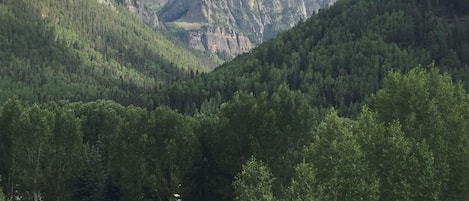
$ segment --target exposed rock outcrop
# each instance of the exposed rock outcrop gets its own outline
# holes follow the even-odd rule
[[[221,53],[231,55],[236,55],[249,50],[254,46],[249,39],[241,33],[235,31],[231,29],[222,27],[215,27],[217,28],[212,28],[204,30],[188,30],[186,36],[183,40],[191,47],[198,50],[205,51],[209,51],[213,53]]]
[[[301,20],[307,18],[320,8],[328,7],[337,0],[117,0],[123,2],[132,12],[137,14],[143,20],[149,24],[160,24],[155,16],[148,14],[148,9],[143,5],[142,1],[158,13],[158,17],[162,22],[185,30],[184,34],[178,34],[184,42],[194,49],[215,52],[223,52],[233,56],[249,50],[264,40],[274,37],[280,32],[292,27]]]
[[[163,28],[164,24],[159,21],[157,15],[150,10],[150,9],[145,6],[141,0],[115,0],[119,3],[125,6],[128,10],[134,14],[139,18],[145,23],[153,27]]]

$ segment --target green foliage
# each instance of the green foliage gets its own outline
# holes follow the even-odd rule
[[[0,201],[5,201],[5,199],[3,191],[0,185]],[[0,176],[0,183],[2,181]]]
[[[8,156],[2,156],[2,174],[7,176],[5,185],[8,190],[7,195],[11,198],[13,192],[19,192],[29,199],[36,200],[40,197],[51,199],[70,199],[71,194],[67,193],[73,186],[73,179],[80,168],[83,144],[79,126],[79,122],[71,111],[61,107],[49,108],[36,105],[27,108],[23,108],[20,101],[12,99],[3,106],[2,113],[2,126],[6,129],[2,133],[3,140],[1,146]],[[50,192],[47,195],[41,195],[44,191]],[[19,183],[23,185],[15,185]]]
[[[25,192],[29,191],[29,193],[25,195],[28,199],[34,200],[38,200],[41,193],[47,184],[47,175],[48,167],[51,163],[51,158],[47,157],[52,153],[52,146],[49,144],[52,140],[53,125],[55,124],[53,114],[50,112],[41,108],[37,105],[33,105],[32,107],[23,111],[17,120],[13,122],[13,129],[12,133],[15,133],[14,141],[17,147],[17,151],[13,154],[16,155],[12,165],[12,169],[15,173],[14,177],[15,177],[18,183],[24,184],[21,190]]]
[[[287,32],[208,74],[179,70],[180,65],[164,59],[171,53],[184,64],[183,55],[161,49],[150,42],[165,41],[149,29],[139,25],[119,7],[110,8],[90,0],[70,1],[41,0],[37,2],[5,0],[0,3],[0,93],[0,101],[7,99],[0,108],[0,173],[3,177],[2,185],[7,201],[19,196],[26,200],[168,200],[173,193],[181,193],[186,200],[348,200],[469,200],[469,110],[467,88],[468,57],[467,12],[461,0],[441,1],[410,0],[404,3],[397,1],[343,0]],[[46,101],[60,99],[89,101],[100,97],[113,99],[118,102],[103,100],[88,102]],[[420,63],[427,64],[433,61],[441,67],[414,68]],[[165,103],[173,107],[160,106],[150,110],[135,106],[123,106],[131,103],[150,108]],[[123,15],[121,21],[114,17]]]
[[[369,168],[364,153],[351,129],[355,123],[338,117],[336,111],[329,111],[324,120],[317,128],[317,138],[310,146],[305,149],[305,159],[313,164],[315,171],[315,179],[314,183],[317,195],[312,199],[325,200],[379,200],[379,181],[374,174],[370,174]],[[307,180],[304,182],[311,182]]]
[[[469,187],[466,180],[461,178],[467,177],[469,168],[468,148],[467,121],[468,118],[467,113],[468,104],[467,95],[460,83],[454,84],[448,74],[440,75],[437,69],[430,65],[428,70],[417,68],[411,71],[405,76],[398,72],[391,73],[385,82],[383,89],[370,99],[370,108],[377,113],[377,118],[387,123],[398,121],[402,126],[402,130],[409,139],[418,143],[427,144],[434,157],[435,173],[441,184],[440,188],[437,192],[441,193],[440,199],[447,200],[463,200],[468,198],[467,191],[463,190]]]
[[[369,166],[371,172],[376,173],[380,183],[380,200],[439,200],[440,180],[437,176],[434,155],[430,149],[426,142],[417,142],[408,138],[402,130],[400,123],[395,121],[386,126],[376,118],[376,114],[371,112],[368,108],[364,108],[358,120],[356,129],[358,141],[365,153]]]
[[[242,170],[235,178],[233,184],[235,191],[236,196],[235,200],[240,201],[274,201],[275,199],[272,192],[272,187],[273,179],[271,174],[269,170],[262,162],[258,161],[253,157],[243,164]]]
[[[103,163],[104,163],[103,158],[99,152],[99,150],[97,147],[89,146],[85,146],[84,157],[83,155],[84,160],[82,166],[82,168],[77,176],[76,180],[74,183],[74,187],[72,191],[73,196],[73,200],[81,201],[90,200],[96,201],[103,199],[104,189],[104,182],[106,175],[105,169]]]
[[[406,75],[392,71],[385,80],[384,87],[369,99],[369,106],[364,107],[356,120],[339,117],[335,110],[329,110],[319,126],[317,114],[309,105],[302,94],[283,85],[270,95],[264,93],[256,97],[252,93],[238,92],[230,102],[225,103],[213,114],[184,115],[164,106],[151,111],[135,106],[123,106],[112,101],[79,102],[75,103],[60,101],[29,105],[17,99],[11,99],[4,103],[0,110],[0,150],[0,174],[5,176],[2,184],[7,200],[19,195],[28,200],[128,200],[138,196],[142,200],[169,200],[173,193],[183,194],[184,199],[197,200],[429,200],[466,200],[468,188],[466,181],[469,157],[467,131],[469,119],[467,93],[446,74],[441,75],[434,67],[427,69],[415,68]]]
[[[100,3],[94,0],[72,1],[44,0],[35,1],[29,0],[5,0],[0,6],[0,50],[0,63],[3,67],[0,71],[0,85],[2,89],[0,100],[4,101],[14,95],[31,102],[44,102],[52,100],[66,99],[77,101],[88,101],[102,98],[115,100],[122,104],[127,105],[132,103],[147,107],[152,107],[151,102],[147,94],[156,89],[160,85],[189,78],[191,70],[208,71],[214,64],[210,59],[199,56],[176,43],[168,40],[163,34],[146,26],[124,8],[116,4],[109,5]]]
[[[286,85],[281,85],[275,93],[270,96],[263,94],[256,98],[251,94],[238,92],[232,101],[222,105],[216,119],[207,135],[205,139],[209,140],[206,145],[211,157],[208,162],[218,171],[213,170],[213,174],[210,174],[210,178],[224,180],[216,186],[231,186],[232,178],[241,170],[241,164],[253,156],[265,162],[276,176],[276,180],[273,185],[274,190],[278,192],[290,179],[293,174],[295,164],[301,161],[300,155],[302,147],[313,141],[313,130],[317,121],[315,112],[308,104],[302,94],[289,90]],[[224,199],[230,199],[232,193],[228,187],[222,192],[209,192],[219,196],[228,196]]]
[[[145,158],[147,165],[145,168],[149,172],[147,177],[156,180],[148,187],[151,189],[158,189],[157,196],[163,198],[168,197],[174,193],[183,193],[191,190],[191,182],[188,178],[194,170],[194,163],[196,159],[200,159],[199,155],[200,151],[199,143],[196,138],[193,129],[193,123],[191,119],[165,107],[160,107],[153,111],[150,115],[148,123],[149,124],[148,135],[146,141],[146,154]]]
[[[121,199],[126,200],[131,200],[142,195],[143,194],[142,190],[144,185],[146,169],[145,168],[145,157],[147,153],[146,139],[146,125],[144,124],[148,118],[148,112],[144,109],[132,106],[128,106],[123,113],[122,122],[119,126],[120,128],[110,145],[110,153],[109,155],[110,165],[113,171],[111,175],[119,187],[121,195]]]
[[[317,181],[315,177],[316,176],[313,164],[303,162],[299,164],[295,167],[295,174],[288,189],[285,190],[284,195],[284,199],[282,200],[289,201],[314,201],[318,198],[321,193],[316,184]]]
[[[13,122],[17,120],[21,114],[23,110],[23,106],[22,102],[15,98],[9,100],[3,104],[2,110],[0,114],[0,125],[2,129],[2,132],[0,132],[0,171],[0,175],[3,175],[3,183],[2,183],[6,190],[7,195],[12,193],[10,189],[12,185],[12,180],[15,175],[15,172],[10,171],[13,167],[15,156],[16,145],[13,141],[15,137],[13,131]]]
[[[69,190],[74,188],[73,183],[75,181],[75,177],[79,172],[83,163],[84,148],[83,143],[83,137],[80,129],[80,121],[76,116],[72,108],[67,105],[69,104],[65,102],[65,106],[53,105],[48,110],[52,111],[55,115],[55,125],[53,129],[51,142],[54,146],[52,152],[49,156],[52,160],[50,162],[50,167],[53,171],[48,174],[48,190],[50,193],[42,197],[57,200],[64,200],[71,199],[72,194]]]
[[[221,103],[232,99],[236,91],[252,92],[256,96],[264,92],[271,94],[283,83],[287,83],[290,88],[301,91],[311,105],[324,112],[332,106],[342,115],[356,117],[359,113],[364,100],[371,94],[380,89],[387,72],[392,69],[408,72],[412,68],[420,64],[425,65],[434,62],[444,72],[448,72],[457,80],[462,80],[465,89],[469,89],[468,74],[469,61],[467,43],[469,39],[467,34],[468,26],[467,13],[455,15],[460,8],[429,0],[391,1],[343,0],[300,23],[292,29],[282,33],[277,37],[262,44],[248,53],[242,55],[222,65],[212,72],[183,83],[177,83],[178,87],[170,87],[159,91],[155,98],[156,103],[169,105],[182,111],[191,112],[185,106],[193,104],[199,109],[204,102],[214,98],[219,93]],[[178,100],[182,98],[186,100],[182,105]]]
[[[150,113],[145,109],[133,106],[124,107],[112,101],[101,101],[85,103],[53,102],[41,104],[26,105],[17,99],[11,99],[1,106],[0,114],[1,136],[0,146],[2,153],[0,160],[1,173],[6,179],[2,183],[9,199],[18,195],[31,200],[37,200],[41,197],[50,200],[89,200],[120,199],[129,200],[139,197],[146,200],[169,198],[172,193],[190,194],[195,191],[194,179],[196,170],[195,163],[201,159],[199,142],[194,133],[196,122],[191,118],[177,113],[166,107],[160,107]]]

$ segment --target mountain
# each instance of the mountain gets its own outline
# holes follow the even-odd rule
[[[290,28],[300,21],[306,19],[320,8],[324,8],[333,4],[336,0],[282,0],[278,1],[264,0],[260,1],[246,0],[229,0],[225,1],[211,0],[196,1],[188,0],[144,0],[144,3],[149,7],[157,11],[160,20],[185,43],[197,50],[208,51],[213,53],[217,53],[220,58],[230,58],[241,53],[248,51],[261,42],[265,40],[273,37],[280,32]]]
[[[156,105],[167,105],[182,112],[202,118],[201,135],[205,155],[200,187],[205,200],[255,200],[261,195],[266,200],[274,196],[280,196],[280,200],[307,200],[315,196],[320,200],[385,200],[389,199],[420,200],[467,200],[467,183],[457,175],[466,173],[469,156],[465,155],[461,158],[447,154],[446,150],[455,150],[453,144],[467,143],[467,127],[461,126],[463,121],[453,124],[454,117],[448,118],[449,111],[467,111],[467,92],[469,84],[469,4],[467,0],[444,1],[422,0],[396,1],[382,0],[339,0],[329,8],[321,11],[287,31],[209,72],[186,81],[177,82],[160,89],[155,96]],[[301,151],[312,154],[295,161],[303,165],[310,164],[306,172],[301,172],[289,183],[293,166],[282,164],[292,162]],[[300,111],[315,113],[304,116],[325,120],[310,132],[297,132],[295,128],[305,128],[316,123],[299,114],[289,117],[283,116]],[[376,160],[398,156],[385,164],[372,162],[364,165],[362,156],[356,158],[350,157],[350,153],[362,153]],[[314,138],[313,143],[306,147],[288,141],[303,133]],[[398,177],[393,169],[408,168],[416,164],[421,167],[436,167],[432,173],[404,170]],[[302,95],[304,99],[296,100],[279,95],[279,89],[289,88]],[[396,152],[388,152],[387,142],[377,146],[383,139],[406,146],[391,150],[401,150]],[[363,145],[353,145],[362,129],[368,129]],[[380,116],[376,123],[389,128],[383,129],[360,122],[372,120],[374,115]],[[443,102],[454,100],[455,96],[445,93],[454,90],[462,105]],[[405,182],[422,182],[419,189],[410,190]],[[260,160],[263,168],[249,166],[250,161]],[[362,196],[352,198],[347,196],[356,196],[356,186],[362,186]],[[378,171],[380,181],[369,182]],[[370,193],[369,189],[379,189],[379,196]],[[426,182],[428,177],[438,178],[438,182]],[[367,170],[365,166],[378,167],[379,171]],[[297,109],[304,106],[304,100],[312,109]],[[422,158],[424,152],[428,152],[430,161]],[[295,199],[284,196],[291,190]],[[461,128],[454,135],[451,128]],[[453,135],[465,140],[451,140]],[[400,163],[408,159],[420,161]],[[286,154],[275,158],[278,152]],[[324,184],[326,188],[313,188]],[[405,79],[402,73],[410,73]],[[448,125],[443,130],[439,125]],[[322,192],[331,192],[326,197]],[[419,172],[417,176],[408,172]],[[302,184],[302,178],[309,178]],[[436,192],[431,194],[416,192]],[[402,191],[410,192],[403,196]],[[294,189],[287,188],[290,183]]]
[[[55,0],[4,0],[0,5],[0,53],[1,75],[0,86],[2,90],[0,101],[15,95],[25,100],[36,101],[44,101],[61,99],[78,100],[112,99],[124,104],[135,104],[144,105],[150,102],[148,96],[156,87],[180,79],[184,79],[198,71],[207,71],[216,64],[212,58],[188,49],[184,45],[169,40],[161,33],[144,24],[121,5],[113,1],[101,0],[63,1]],[[124,3],[142,16],[147,16],[148,22],[158,23],[155,17],[145,12],[139,7],[133,7]]]
[[[135,15],[145,23],[150,26],[162,29],[164,28],[164,26],[162,22],[160,22],[156,14],[152,12],[149,8],[145,6],[143,2],[139,0],[116,0],[117,3],[122,5],[128,9],[129,11]]]
[[[9,100],[0,102],[0,200],[69,200],[73,201],[132,200],[150,201],[183,199],[196,201],[227,200],[371,200],[469,200],[469,97],[464,88],[469,89],[469,6],[467,0],[342,0],[244,54],[208,73],[198,73],[177,68],[192,61],[196,67],[195,55],[179,53],[179,47],[142,23],[124,7],[113,1],[0,0],[0,98]],[[88,101],[99,98],[113,99],[126,104],[138,104],[147,108],[132,105],[125,106],[110,100]],[[80,102],[52,101],[58,99],[82,100]]]
[[[468,7],[465,1],[459,0],[449,2],[418,0],[407,1],[403,3],[399,1],[367,1],[341,0],[328,9],[322,10],[297,26],[273,39],[221,66],[209,73],[188,81],[175,83],[159,91],[156,104],[166,104],[183,111],[205,110],[212,108],[232,98],[236,91],[240,90],[257,94],[264,92],[272,93],[281,83],[286,83],[293,89],[303,92],[311,105],[323,110],[333,106],[343,115],[352,116],[358,113],[364,100],[372,93],[379,89],[388,71],[395,70],[406,72],[413,67],[420,65],[425,66],[434,63],[444,72],[450,73],[455,80],[462,80],[465,88],[469,90],[469,36],[467,32],[469,28]]]

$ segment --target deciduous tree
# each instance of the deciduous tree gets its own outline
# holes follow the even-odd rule
[[[272,175],[268,167],[261,162],[252,157],[243,165],[242,170],[235,178],[233,184],[235,191],[236,196],[235,200],[240,201],[274,201],[275,199],[272,190],[272,186],[273,180]]]

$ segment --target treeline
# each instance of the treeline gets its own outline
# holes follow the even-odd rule
[[[324,118],[318,113],[318,108],[309,105],[306,97],[298,91],[291,91],[285,83],[271,94],[262,93],[256,97],[253,93],[237,92],[232,99],[211,114],[184,115],[163,106],[151,111],[135,106],[123,106],[112,101],[100,101],[85,103],[60,101],[29,105],[17,99],[10,99],[2,105],[0,112],[0,172],[3,189],[7,199],[18,197],[29,200],[169,200],[173,193],[180,193],[185,200],[407,200],[469,200],[469,184],[466,179],[469,175],[469,97],[460,83],[454,83],[449,75],[441,75],[435,67],[429,69],[417,68],[404,75],[399,72],[392,72],[384,80],[384,87],[369,98],[356,119],[341,118],[334,109],[329,109]]]
[[[179,114],[165,107],[161,107],[151,112],[141,108],[132,106],[125,107],[112,101],[100,101],[85,103],[56,102],[28,105],[17,99],[11,99],[4,103],[1,112],[1,139],[0,144],[2,185],[8,201],[17,197],[23,200],[167,200],[171,194],[184,190],[184,193],[194,188],[193,173],[198,170],[196,165],[201,159],[200,144],[194,133],[197,123],[193,118]]]
[[[392,72],[384,81],[384,87],[375,94],[371,96],[356,119],[341,118],[335,110],[329,110],[326,116],[313,132],[313,141],[302,149],[300,163],[296,164],[291,182],[279,191],[275,188],[279,175],[274,171],[275,163],[264,162],[263,158],[257,156],[244,163],[242,172],[238,173],[234,182],[236,200],[411,200],[465,200],[469,198],[467,176],[469,172],[468,137],[468,98],[460,83],[453,84],[449,75],[440,75],[435,68],[427,70],[417,68],[404,75],[399,72]]]
[[[179,80],[187,79],[198,71],[207,71],[209,67],[216,65],[206,56],[189,51],[180,45],[170,41],[157,30],[153,30],[145,25],[119,4],[106,4],[93,0],[68,1],[48,0],[5,0],[0,3],[0,72],[1,102],[15,95],[28,102],[44,102],[55,100],[90,101],[100,99],[111,99],[125,105],[134,104],[154,109],[153,102],[149,94],[163,85]]]
[[[164,104],[189,113],[199,110],[216,107],[223,102],[232,99],[234,92],[241,90],[259,94],[264,92],[273,93],[281,83],[287,83],[292,89],[302,91],[311,105],[318,106],[325,110],[331,106],[335,107],[340,114],[347,116],[357,115],[361,109],[362,102],[372,93],[376,92],[382,85],[385,74],[392,69],[398,69],[405,72],[418,65],[426,65],[434,63],[445,72],[450,73],[455,80],[462,80],[465,89],[469,89],[468,77],[469,73],[469,22],[467,6],[469,2],[464,0],[446,1],[423,0],[395,1],[341,0],[329,8],[319,12],[290,30],[280,34],[277,38],[267,41],[250,52],[240,56],[209,73],[188,81],[175,83],[158,91],[155,96],[156,104]]]

